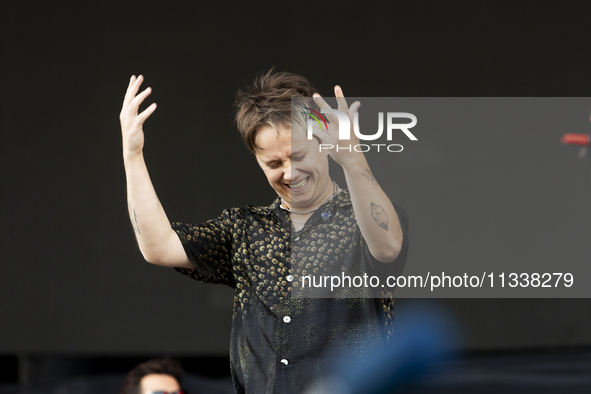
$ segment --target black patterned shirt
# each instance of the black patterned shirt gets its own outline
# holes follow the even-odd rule
[[[173,223],[173,229],[177,232],[194,269],[175,268],[180,272],[202,282],[223,284],[235,289],[230,355],[233,382],[238,393],[300,393],[313,384],[321,384],[330,365],[332,350],[346,347],[348,356],[361,359],[368,356],[367,351],[372,345],[389,339],[392,333],[393,301],[392,297],[374,298],[299,298],[294,295],[302,276],[330,271],[330,267],[359,267],[392,270],[392,275],[398,274],[405,262],[408,248],[408,223],[406,213],[399,207],[395,206],[403,231],[403,248],[394,264],[381,264],[371,256],[357,225],[348,191],[344,190],[316,211],[299,232],[292,228],[288,214],[279,207],[280,199],[267,207],[236,208],[225,210],[219,217],[198,225]]]

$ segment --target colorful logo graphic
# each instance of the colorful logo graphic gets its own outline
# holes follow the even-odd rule
[[[327,123],[324,117],[319,112],[314,110],[314,109],[307,107],[303,107],[306,109],[310,111],[312,111],[305,114],[307,115],[316,121],[320,127],[321,130],[323,130],[322,125],[320,122],[320,118],[321,119],[325,126],[325,131],[329,130],[328,129]]]
[[[400,131],[413,142],[418,140],[410,130],[417,124],[417,118],[414,114],[405,112],[377,112],[378,124],[377,131],[367,134],[361,132],[358,112],[354,111],[350,114],[345,111],[329,108],[311,108],[310,102],[306,100],[292,100],[292,113],[298,113],[298,125],[304,117],[306,138],[310,142],[316,137],[318,144],[318,148],[320,152],[333,150],[337,152],[345,150],[351,152],[366,152],[371,151],[401,153],[405,147],[398,143],[379,143],[378,139],[392,141]],[[368,128],[365,124],[364,131]],[[374,126],[370,126],[375,130]]]

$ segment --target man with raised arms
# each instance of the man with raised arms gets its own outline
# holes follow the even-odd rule
[[[142,153],[144,142],[143,124],[156,109],[154,103],[138,114],[138,107],[152,93],[149,87],[140,92],[143,77],[131,77],[120,115],[130,217],[141,252],[148,262],[174,268],[185,275],[203,282],[224,284],[235,289],[230,355],[232,376],[236,390],[241,393],[299,393],[311,385],[321,383],[326,375],[327,356],[333,348],[346,348],[348,357],[363,360],[370,346],[389,340],[392,333],[392,297],[374,298],[348,297],[346,290],[331,298],[303,298],[294,295],[302,276],[341,272],[388,272],[392,275],[398,274],[404,264],[408,248],[407,217],[400,207],[394,207],[373,176],[364,153],[344,150],[320,151],[319,143],[338,144],[338,131],[333,128],[339,122],[329,116],[329,128],[314,128],[314,139],[306,139],[304,115],[298,111],[292,112],[292,97],[306,98],[318,110],[331,108],[305,78],[295,74],[269,72],[260,76],[250,88],[238,92],[236,118],[237,126],[246,145],[253,154],[278,198],[269,206],[226,209],[218,217],[201,224],[170,223],[152,185]],[[355,102],[349,108],[340,87],[334,89],[339,109],[353,118],[361,103]],[[329,171],[329,157],[345,171],[346,187],[342,188],[332,180]]]

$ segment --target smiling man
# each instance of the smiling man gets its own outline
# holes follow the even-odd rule
[[[294,209],[298,209],[304,211],[311,208],[320,206],[333,192],[328,167],[327,154],[319,152],[318,143],[306,143],[300,138],[294,139],[290,130],[281,125],[278,129],[270,126],[263,127],[257,132],[255,154],[257,161],[264,172],[271,186],[283,200],[287,204],[292,205]]]
[[[303,129],[304,114],[292,108],[292,97],[308,98],[309,104],[321,109],[330,108],[305,78],[293,74],[268,72],[257,79],[251,88],[238,92],[236,121],[244,142],[253,154],[278,197],[270,206],[227,209],[218,217],[201,224],[170,223],[154,191],[142,154],[144,139],[142,125],[157,107],[153,104],[138,115],[139,106],[151,92],[149,88],[138,94],[143,77],[131,78],[121,113],[123,147],[130,215],[141,252],[148,262],[176,268],[180,272],[202,282],[225,284],[235,289],[230,355],[232,376],[236,390],[241,393],[300,393],[313,384],[320,384],[326,375],[327,358],[335,348],[347,348],[348,358],[365,359],[370,346],[389,340],[392,332],[392,298],[366,298],[346,290],[328,298],[317,298],[318,294],[294,294],[301,289],[300,278],[310,275],[345,273],[352,274],[383,272],[398,274],[404,264],[408,248],[407,220],[403,210],[394,207],[373,176],[363,152],[331,151],[330,158],[342,166],[347,184],[342,188],[331,179],[329,168],[329,152],[319,150],[320,143],[334,144],[338,141],[337,121],[329,116],[330,127],[314,129],[314,139],[308,140]],[[352,117],[361,105],[357,102],[348,106],[339,86],[334,88],[339,109]]]

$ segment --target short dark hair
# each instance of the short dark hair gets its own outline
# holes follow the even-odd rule
[[[180,383],[184,371],[183,371],[180,361],[169,358],[154,358],[139,364],[132,369],[127,375],[121,389],[120,394],[141,394],[140,389],[140,384],[143,377],[152,374],[162,374],[169,375],[176,379]]]
[[[312,97],[317,91],[306,78],[287,72],[276,72],[272,69],[257,76],[251,87],[238,91],[236,98],[236,121],[238,129],[247,147],[251,152],[256,153],[258,148],[255,142],[256,136],[261,127],[269,126],[276,128],[280,127],[291,128],[291,97]]]

